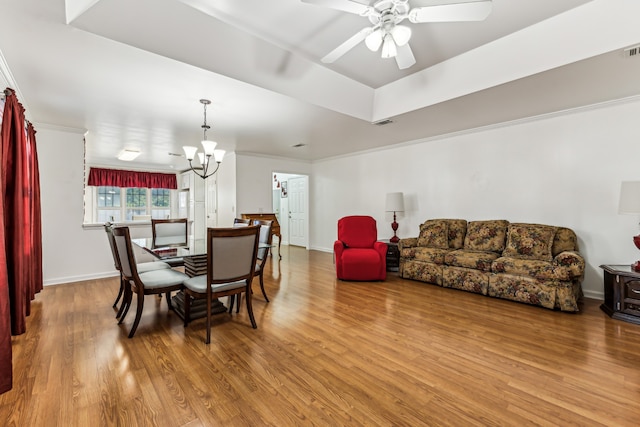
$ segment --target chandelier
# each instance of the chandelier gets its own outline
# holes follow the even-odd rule
[[[189,162],[190,169],[197,175],[204,179],[205,179],[215,174],[218,170],[225,154],[225,150],[215,149],[217,142],[207,140],[207,130],[211,128],[207,124],[206,108],[212,101],[205,99],[201,99],[199,103],[202,103],[204,108],[204,121],[202,126],[203,132],[203,139],[201,142],[204,152],[197,152],[198,148],[193,146],[182,146],[186,157]],[[193,161],[195,159],[196,153],[197,153],[200,162],[201,168],[194,168]],[[215,170],[211,171],[209,170],[212,156],[216,164]],[[200,174],[199,170],[203,171]]]

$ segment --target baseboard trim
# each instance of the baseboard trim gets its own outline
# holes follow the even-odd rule
[[[107,272],[86,275],[74,276],[62,277],[50,279],[45,279],[43,283],[44,286],[49,286],[70,283],[83,281],[100,279],[114,277],[118,276],[118,272],[111,271]]]
[[[583,290],[584,295],[586,298],[600,300],[604,300],[604,292],[596,291]]]

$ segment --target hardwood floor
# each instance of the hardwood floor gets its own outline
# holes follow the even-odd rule
[[[205,321],[194,321],[185,329],[176,313],[168,312],[165,300],[148,295],[141,323],[133,340],[126,337],[134,312],[118,327],[111,304],[119,286],[116,278],[46,287],[33,304],[26,334],[13,338],[14,364],[14,390],[0,396],[0,426],[201,426],[318,425],[322,426],[525,425],[636,426],[640,415],[640,326],[610,319],[598,309],[600,301],[585,300],[580,314],[563,313],[401,279],[392,275],[383,283],[353,283],[336,281],[331,254],[283,247],[283,260],[270,259],[265,269],[265,284],[271,303],[265,303],[255,280],[254,309],[259,329],[252,329],[244,305],[239,314],[220,314],[213,321],[211,345],[204,345]]]

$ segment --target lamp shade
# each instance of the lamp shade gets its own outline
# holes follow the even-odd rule
[[[395,192],[391,193],[386,193],[386,199],[385,210],[388,212],[404,212],[404,198],[402,192]]]
[[[390,31],[397,46],[403,46],[409,42],[412,33],[410,28],[406,26],[401,25],[397,25]]]
[[[367,48],[374,52],[377,51],[380,47],[382,43],[383,39],[382,34],[382,30],[378,29],[367,36],[365,40],[365,45],[366,43]]]
[[[185,153],[187,160],[194,160],[196,152],[197,152],[197,147],[191,146],[183,146],[183,149]]]
[[[395,43],[391,34],[387,33],[384,38],[383,41],[381,57],[384,58],[389,58],[397,56],[397,48]]]
[[[213,155],[215,147],[216,147],[217,143],[213,141],[206,140],[202,140],[201,143],[203,147],[205,156],[209,156]]]
[[[624,181],[621,185],[618,214],[636,214],[640,213],[640,181]]]
[[[221,149],[218,149],[214,150],[213,154],[215,161],[219,163],[222,162],[223,159],[226,152],[226,151]]]

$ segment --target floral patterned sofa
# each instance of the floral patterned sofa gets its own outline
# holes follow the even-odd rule
[[[505,220],[469,221],[457,219],[433,219],[421,224],[419,237],[401,239],[399,243],[400,255],[400,277],[427,282],[445,287],[458,289],[564,311],[578,311],[578,301],[582,294],[581,283],[584,275],[585,261],[578,251],[576,234],[568,228],[537,224],[511,223]]]

